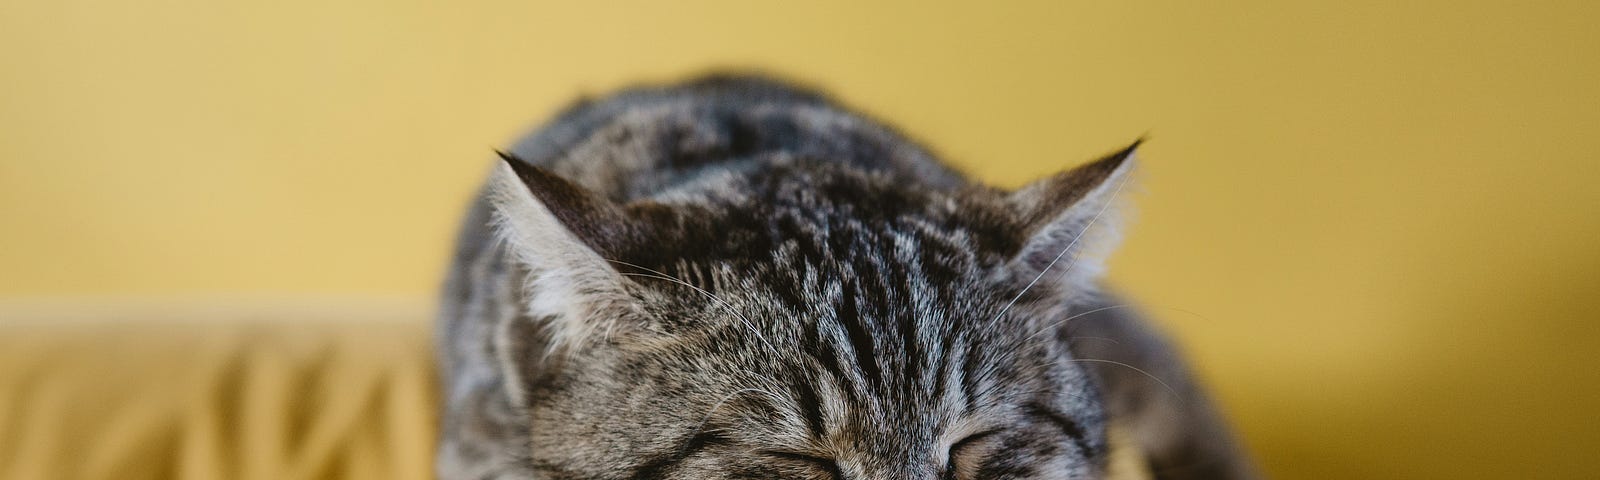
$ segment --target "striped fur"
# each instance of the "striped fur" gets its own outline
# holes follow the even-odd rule
[[[809,92],[761,79],[716,77],[674,87],[638,89],[574,107],[507,153],[465,221],[442,305],[440,335],[446,401],[437,469],[446,479],[1039,479],[1100,478],[1107,456],[1106,424],[1119,411],[1159,419],[1110,393],[1137,399],[1153,393],[1074,355],[1068,318],[1101,301],[1081,239],[1112,224],[1107,211],[1131,167],[1131,148],[1013,193],[972,184],[900,135]],[[1220,427],[1175,362],[1165,372],[1193,398],[1154,413],[1198,418],[1207,435],[1191,442],[1185,433],[1156,435],[1148,443],[1157,468],[1167,450],[1223,445],[1199,452],[1225,469],[1191,469],[1170,478],[1242,478],[1249,474]]]

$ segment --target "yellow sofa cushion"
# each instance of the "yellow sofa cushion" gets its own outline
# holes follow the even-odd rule
[[[190,479],[431,478],[434,394],[426,310],[383,302],[115,302],[0,302],[0,433],[0,479]]]

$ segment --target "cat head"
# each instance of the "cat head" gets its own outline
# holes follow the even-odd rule
[[[695,187],[625,204],[508,156],[494,171],[489,192],[502,245],[522,271],[521,317],[498,332],[496,348],[510,402],[525,414],[527,445],[517,445],[533,478],[792,479],[997,479],[1092,478],[1101,472],[1106,453],[1105,418],[1092,380],[1068,352],[1061,326],[1074,299],[1091,293],[1099,269],[1093,242],[1114,233],[1112,203],[1130,175],[1133,147],[1012,192],[979,187],[923,191],[885,176],[818,161],[775,157],[760,176],[721,171],[696,178]]]

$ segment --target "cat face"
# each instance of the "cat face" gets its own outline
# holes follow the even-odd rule
[[[1067,350],[1061,331],[1071,297],[1085,292],[1096,269],[1079,256],[1083,235],[1101,216],[1128,168],[1129,150],[1012,193],[984,190],[923,192],[899,188],[880,177],[803,164],[756,179],[708,178],[704,182],[775,182],[696,190],[725,193],[618,205],[540,169],[511,159],[493,176],[491,193],[505,248],[523,271],[520,306],[526,314],[496,335],[512,405],[524,413],[527,431],[523,468],[531,478],[796,479],[1022,479],[1097,478],[1107,453],[1104,416],[1091,380]]]
[[[981,310],[962,309],[959,301],[924,311],[875,312],[864,294],[842,292],[866,287],[845,282],[822,289],[837,301],[811,309],[785,309],[767,295],[718,290],[723,302],[682,318],[705,326],[634,345],[588,348],[569,357],[553,357],[547,374],[527,386],[533,464],[552,473],[601,478],[943,478],[947,471],[959,478],[1079,478],[1091,473],[1104,451],[1101,414],[1090,384],[1050,334],[1032,337],[977,328],[947,328],[952,317],[991,319],[998,306],[986,301]]]

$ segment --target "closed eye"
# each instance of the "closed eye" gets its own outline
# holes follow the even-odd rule
[[[1065,415],[1061,414],[1042,404],[1033,404],[1028,406],[1028,412],[1038,418],[1042,419],[1055,426],[1079,448],[1083,455],[1093,457],[1103,453],[1091,439],[1088,433],[1082,425]]]
[[[798,463],[805,463],[827,473],[832,480],[843,480],[844,478],[842,470],[834,459],[805,454],[789,452],[775,451],[766,451],[761,453],[769,456],[786,460]]]
[[[958,478],[969,478],[983,458],[980,452],[971,451],[982,441],[1001,433],[1002,429],[992,429],[970,435],[952,444],[948,450],[946,470],[955,473]]]
[[[963,450],[977,442],[1001,432],[1001,429],[992,429],[968,436],[952,444],[950,448],[951,457],[953,458],[955,454]]]

